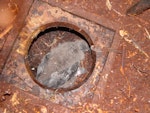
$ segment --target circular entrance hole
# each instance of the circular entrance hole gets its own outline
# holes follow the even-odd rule
[[[66,91],[74,89],[79,87],[88,79],[92,72],[94,67],[95,61],[95,54],[90,48],[92,42],[88,36],[88,35],[85,36],[86,33],[82,31],[84,35],[74,30],[70,29],[70,27],[57,26],[52,26],[54,27],[47,28],[43,31],[39,33],[37,37],[35,37],[30,46],[28,51],[27,60],[30,70],[32,73],[31,75],[34,81],[41,86],[48,89]]]

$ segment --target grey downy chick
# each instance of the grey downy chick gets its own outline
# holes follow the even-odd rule
[[[77,74],[81,74],[85,73],[85,69],[84,69],[80,66],[80,62],[84,59],[84,52],[89,50],[89,47],[87,43],[83,40],[76,40],[78,41],[71,42],[67,42],[60,44],[49,52],[49,53],[44,56],[42,60],[37,69],[37,74],[36,79],[42,84],[50,88],[59,88],[68,81],[72,78],[78,76]]]

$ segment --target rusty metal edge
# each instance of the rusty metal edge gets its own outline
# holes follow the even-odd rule
[[[64,7],[60,5],[61,6],[56,5],[53,0],[47,2],[47,0],[40,0],[47,3],[55,7],[58,7],[65,11],[77,16],[85,19],[89,21],[95,22],[97,24],[107,28],[115,32],[115,36],[114,34],[112,45],[111,48],[116,49],[117,49],[120,43],[119,30],[121,26],[121,24],[114,22],[99,15],[93,13],[87,12],[81,9],[82,8],[74,7],[75,8],[68,7]],[[103,70],[102,73],[106,73],[106,70],[108,73],[108,70],[111,70],[112,65],[115,59],[116,53],[112,52],[111,51],[108,55],[108,57]]]
[[[75,8],[68,7],[64,7],[60,5],[61,6],[56,5],[53,0],[46,2],[46,0],[42,0],[42,1],[47,3],[55,7],[58,7],[65,11],[70,13],[79,17],[95,23],[96,24],[100,25],[109,29],[115,32],[115,34],[113,38],[113,42],[112,43],[111,48],[116,49],[118,48],[121,40],[119,34],[119,29],[121,28],[121,24],[119,23],[114,22],[99,15],[93,13],[87,12],[86,11],[81,9],[82,8],[74,7]],[[106,74],[108,74],[109,75],[112,68],[113,64],[115,60],[115,57],[117,53],[113,52],[109,52],[107,59],[107,60],[103,69],[101,73],[100,72],[100,76],[102,76]],[[107,82],[107,79],[103,84],[103,88],[99,89],[103,92],[102,90],[104,89]],[[95,99],[94,97],[92,102],[96,103]],[[100,82],[97,86],[101,85],[99,84],[101,84]],[[99,90],[97,87],[96,90]]]
[[[106,86],[107,82],[107,78],[110,76],[111,70],[113,66],[114,60],[115,62],[115,57],[117,53],[113,52],[109,52],[105,65],[102,72],[100,74],[101,78],[98,84],[96,85],[98,86],[100,86],[95,89],[100,91],[100,94],[102,97],[103,93],[103,92]],[[121,39],[119,35],[119,31],[120,30],[116,31],[113,42],[112,41],[112,45],[111,48],[116,49],[118,49],[119,45],[120,45]],[[97,97],[95,95],[92,101],[93,103],[97,103],[98,105],[97,101]]]
[[[47,3],[51,5],[51,6],[58,7],[64,11],[68,12],[72,14],[87,20],[90,21],[95,22],[95,23],[107,28],[112,30],[114,31],[118,29],[120,25],[120,24],[105,18],[99,15],[94,13],[88,12],[78,7],[76,7],[74,6],[73,8],[68,6],[66,7],[65,7],[61,5],[58,6],[54,1],[54,0],[49,1],[47,0],[40,0]]]
[[[11,36],[8,36],[6,42],[5,43],[7,43],[9,41],[11,41],[10,48],[6,47],[4,48],[0,51],[0,55],[3,51],[5,51],[6,48],[9,49],[6,51],[10,51],[6,54],[5,61],[3,63],[2,67],[0,69],[0,74],[4,73],[3,72],[3,70],[5,66],[8,61],[9,57],[12,52],[14,45],[17,39],[17,37],[18,37],[20,32],[19,31],[16,35],[16,38],[15,36],[14,41]],[[28,15],[33,3],[34,3],[34,0],[32,0],[31,4],[30,5],[28,10],[25,15],[26,15],[22,22],[23,23],[25,22],[26,18],[27,14]],[[23,26],[18,30],[21,31],[24,26],[24,24],[21,25]],[[14,30],[14,29],[13,28],[13,30]]]

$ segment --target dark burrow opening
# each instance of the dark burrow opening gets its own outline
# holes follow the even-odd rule
[[[88,79],[92,72],[94,68],[95,62],[95,53],[90,49],[91,43],[89,40],[80,33],[76,31],[66,27],[51,27],[42,32],[39,33],[37,37],[34,38],[28,51],[27,63],[31,72],[31,76],[36,83],[45,88],[51,89],[54,90],[62,90],[66,91],[74,89],[79,87]]]

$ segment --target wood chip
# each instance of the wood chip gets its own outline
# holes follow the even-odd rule
[[[112,8],[112,6],[109,0],[106,0],[106,5],[109,10],[113,9]]]
[[[17,91],[16,93],[14,93],[10,101],[11,101],[13,106],[15,106],[19,104],[19,102],[17,98],[19,97],[17,97],[18,93]]]

